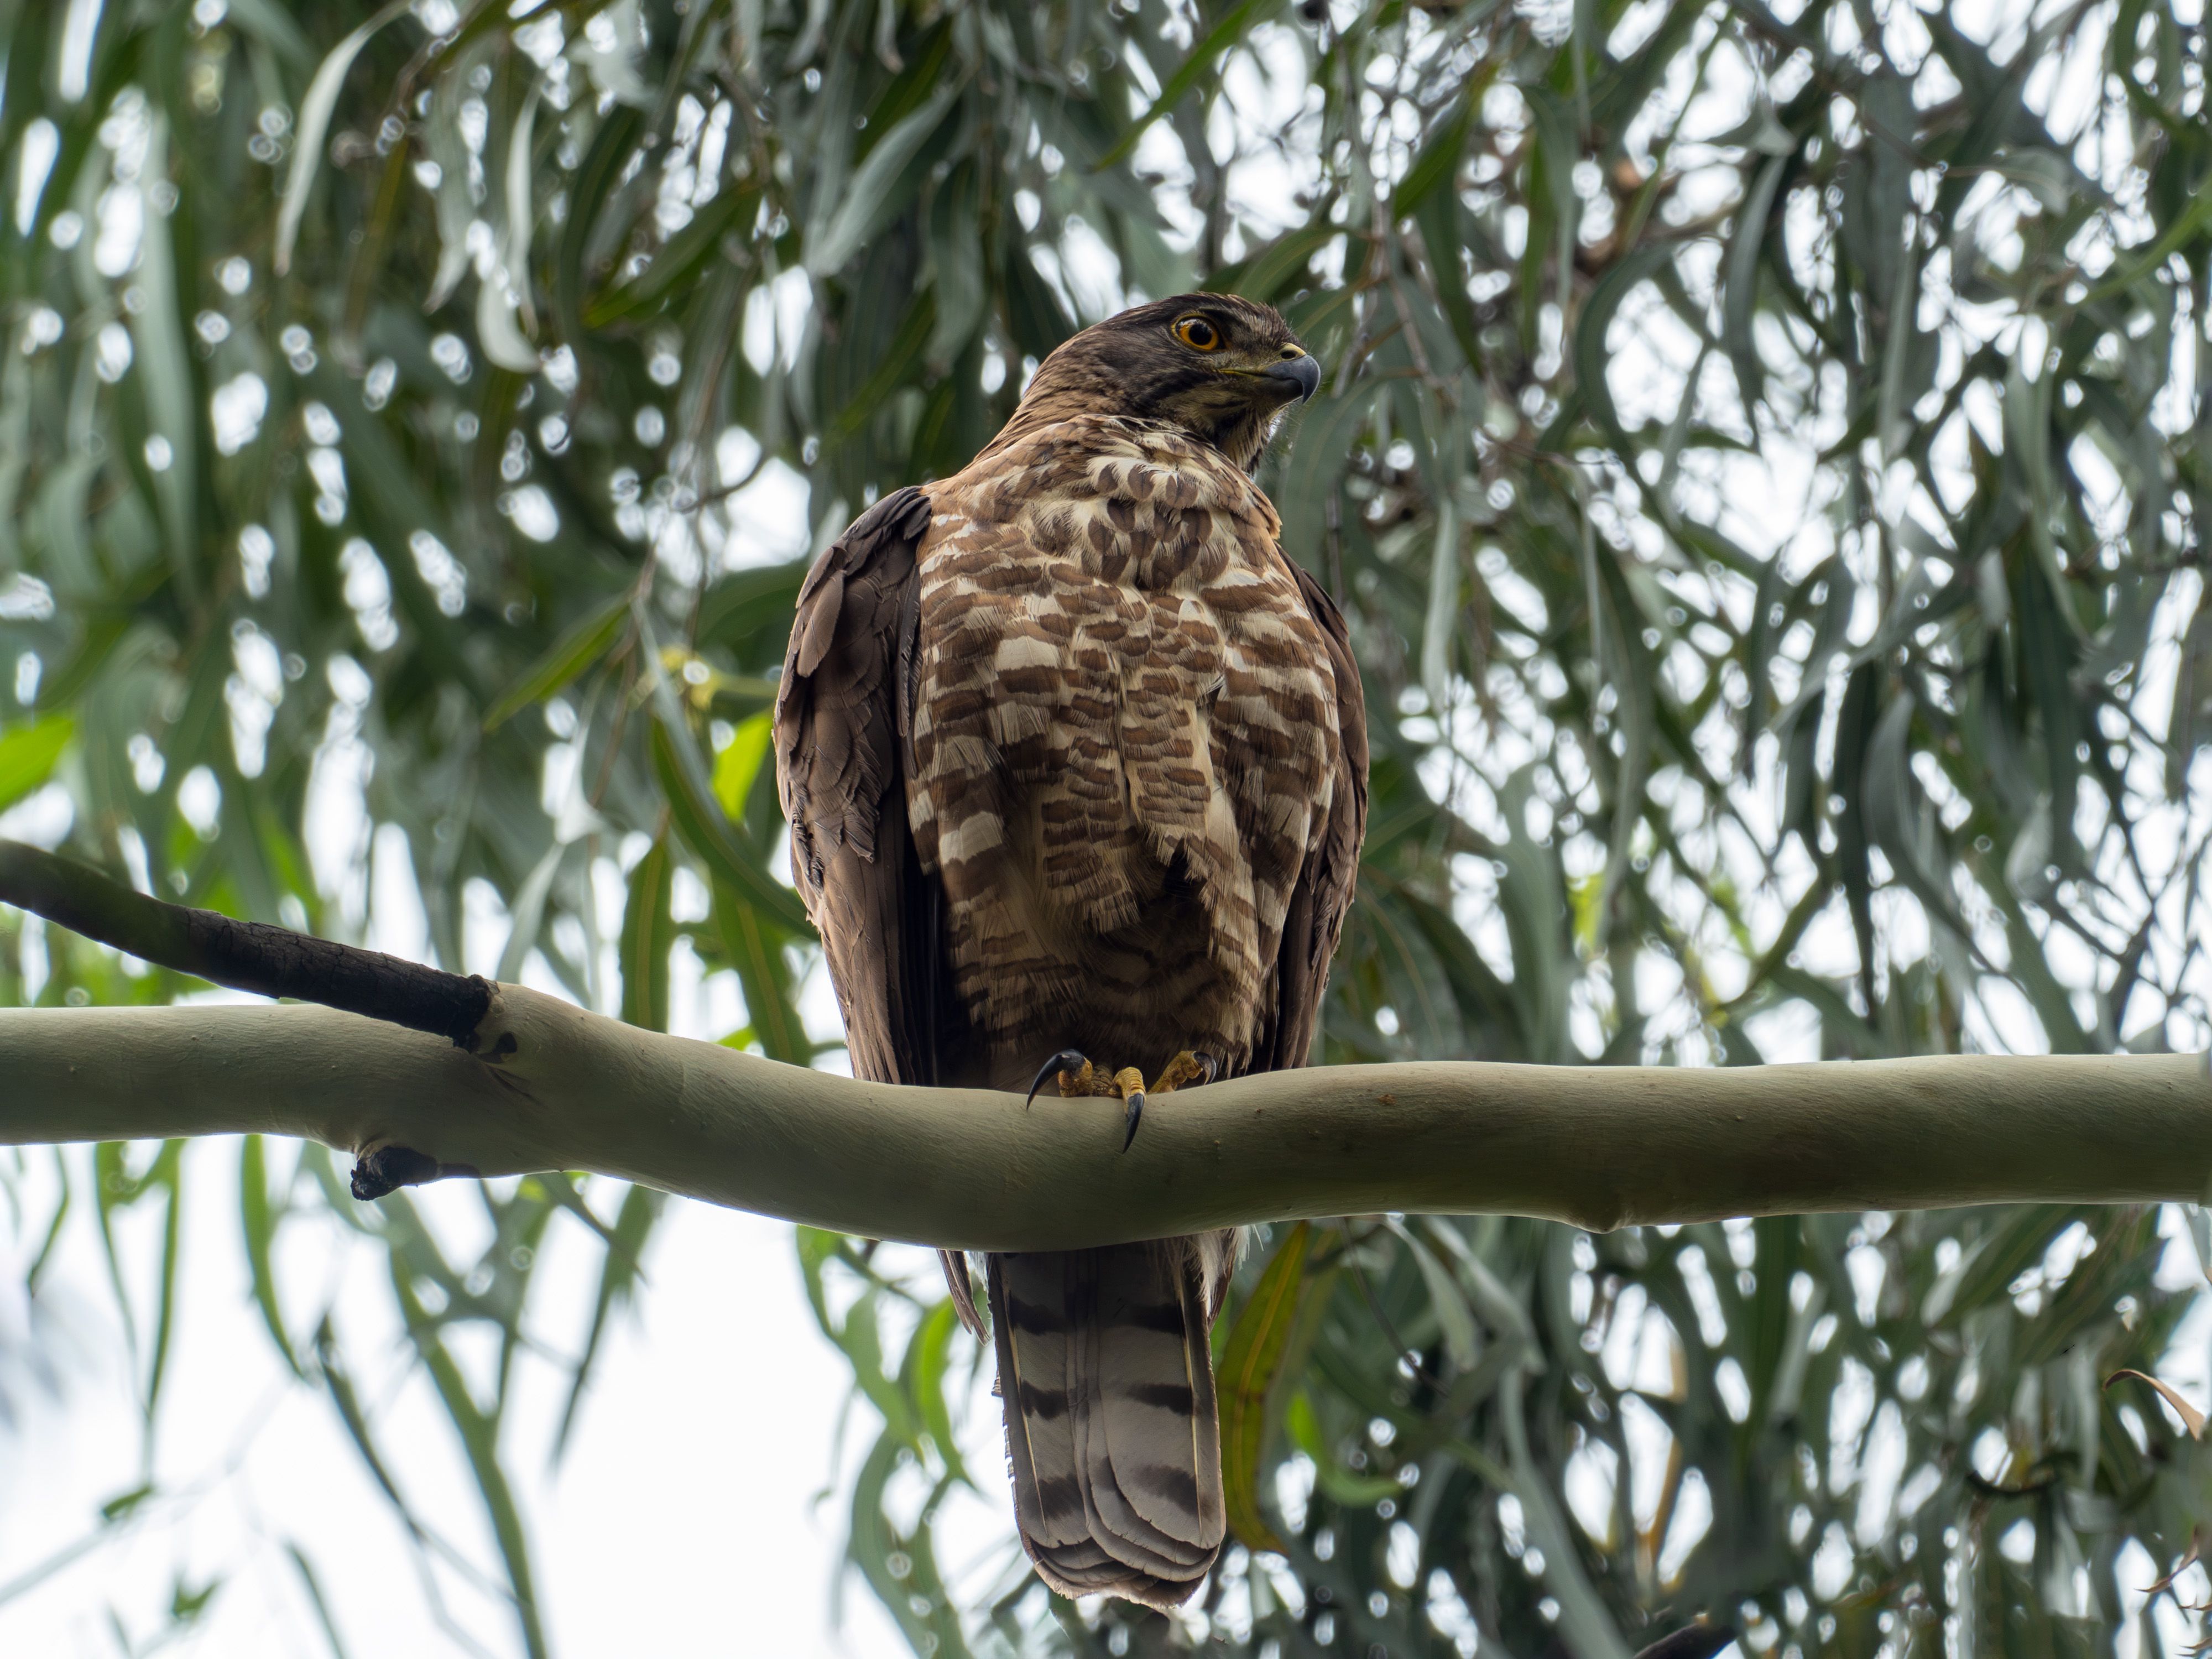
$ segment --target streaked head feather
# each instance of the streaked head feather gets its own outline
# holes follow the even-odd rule
[[[1301,394],[1296,383],[1266,371],[1306,354],[1284,319],[1267,306],[1230,294],[1185,294],[1133,307],[1085,330],[1060,345],[1039,366],[1007,426],[985,453],[1061,420],[1080,414],[1109,414],[1169,424],[1218,449],[1249,471],[1265,451],[1285,406]],[[1216,349],[1202,352],[1177,337],[1176,325],[1188,318],[1198,318],[1218,337]]]

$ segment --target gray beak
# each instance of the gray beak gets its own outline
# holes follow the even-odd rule
[[[1310,399],[1319,388],[1322,373],[1316,361],[1310,355],[1302,355],[1297,357],[1279,361],[1261,372],[1262,378],[1284,382],[1295,388],[1297,397],[1302,401]]]

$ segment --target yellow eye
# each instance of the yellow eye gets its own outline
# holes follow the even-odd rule
[[[1203,317],[1193,314],[1178,319],[1172,325],[1172,331],[1176,338],[1193,349],[1201,352],[1211,352],[1218,349],[1222,342],[1217,328]]]

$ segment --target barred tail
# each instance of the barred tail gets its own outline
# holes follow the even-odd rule
[[[1225,1531],[1215,1400],[1210,1365],[1208,1292],[1200,1239],[1175,1239],[1073,1252],[995,1255],[988,1259],[988,1285],[1018,1528],[1042,1578],[1066,1595],[1108,1593],[1165,1609],[1186,1601],[1215,1564]]]

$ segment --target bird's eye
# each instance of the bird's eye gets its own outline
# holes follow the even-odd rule
[[[1218,349],[1221,343],[1219,333],[1213,325],[1201,316],[1188,315],[1176,320],[1172,326],[1172,333],[1184,344],[1200,352],[1211,352]]]

